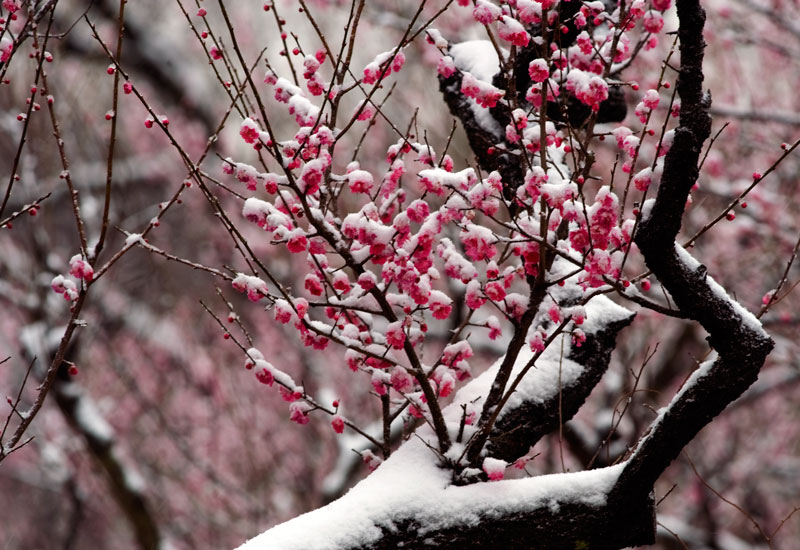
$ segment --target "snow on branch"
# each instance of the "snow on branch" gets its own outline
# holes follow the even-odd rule
[[[459,487],[451,485],[449,472],[439,467],[433,455],[422,440],[414,439],[406,444],[379,467],[377,471],[340,499],[324,507],[273,528],[243,545],[239,550],[262,550],[280,548],[284,550],[339,550],[363,548],[393,548],[402,541],[408,547],[418,547],[426,540],[441,542],[430,547],[473,548],[469,533],[484,522],[513,522],[531,534],[542,528],[524,518],[547,517],[550,522],[558,521],[561,508],[588,510],[602,508],[606,503],[607,493],[613,486],[622,467],[617,466],[585,472],[549,475],[526,479],[482,483]]]
[[[579,347],[570,345],[569,354],[561,361],[552,365],[559,368],[554,374],[560,376],[555,391],[544,392],[538,387],[536,399],[517,397],[517,406],[507,407],[498,421],[489,440],[489,454],[508,460],[514,460],[523,454],[543,436],[558,428],[559,422],[565,423],[575,415],[606,371],[618,332],[632,322],[634,314],[615,304],[604,296],[598,296],[586,305],[587,321],[582,327],[587,339]],[[526,382],[526,386],[536,387],[540,382],[537,369]],[[568,367],[574,365],[580,366],[574,371]]]
[[[606,496],[615,484],[622,465],[586,472],[541,476],[527,479],[454,485],[453,471],[442,467],[440,459],[434,451],[437,439],[429,426],[424,426],[372,474],[343,497],[329,505],[273,528],[242,546],[240,550],[258,550],[270,548],[307,549],[393,548],[400,544],[412,547],[426,541],[436,540],[445,547],[472,548],[477,540],[474,526],[489,522],[508,523],[509,529],[499,529],[512,545],[517,537],[551,537],[565,530],[552,528],[567,517],[584,516],[588,519],[580,530],[570,534],[570,545],[582,537],[593,538],[607,530],[612,523]],[[563,393],[566,418],[575,413],[605,370],[619,330],[631,322],[633,314],[601,294],[586,305],[586,339],[579,348],[573,348],[564,334],[541,354],[505,406],[489,454],[507,459],[519,458],[543,435],[556,427],[552,419],[553,402]],[[462,423],[463,417],[480,409],[503,359],[458,391],[453,403],[443,410],[444,418],[455,442],[445,456],[456,463],[465,448],[464,441],[475,429]],[[512,371],[512,379],[528,365],[534,353],[526,348],[519,355]],[[502,438],[513,423],[524,418],[527,423],[511,444]],[[502,478],[506,461],[486,457],[484,467],[490,478],[495,476],[487,470],[486,463],[493,460],[500,468],[498,478]],[[466,470],[465,475],[481,475]]]

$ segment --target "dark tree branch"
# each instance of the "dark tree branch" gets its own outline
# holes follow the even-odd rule
[[[545,435],[557,429],[560,421],[565,423],[575,415],[598,383],[608,368],[611,354],[616,345],[616,335],[633,321],[633,313],[626,318],[610,323],[594,334],[587,334],[587,339],[580,348],[572,348],[566,358],[584,365],[584,372],[572,383],[562,388],[561,395],[556,394],[542,402],[527,402],[512,411],[506,412],[496,425],[490,438],[488,455],[510,461],[514,460],[522,456]],[[561,411],[559,411],[559,397],[561,401]]]
[[[599,509],[593,506],[566,502],[558,503],[553,501],[554,507],[545,506],[499,517],[486,513],[472,517],[460,524],[430,533],[411,521],[383,529],[383,537],[378,544],[357,547],[353,550],[394,550],[398,548],[426,548],[437,549],[482,550],[489,548],[536,550],[574,550],[578,548],[609,550],[633,546],[644,537],[650,536],[651,526],[655,521],[655,508],[651,502],[641,503],[631,502],[620,508],[604,507]]]
[[[104,472],[110,493],[128,521],[138,546],[142,550],[157,550],[163,542],[155,514],[148,500],[138,473],[121,457],[119,441],[113,429],[100,413],[93,399],[73,378],[68,372],[70,364],[62,359],[56,372],[52,390],[56,404],[67,423],[84,441],[89,453]],[[44,333],[47,324],[41,320],[34,336],[23,341],[23,351],[30,357],[47,357],[57,352],[48,347]],[[64,355],[74,357],[77,353],[78,340],[74,338]],[[36,313],[46,319],[46,313],[40,310]],[[80,510],[76,510],[76,514],[80,515]],[[39,373],[40,378],[45,373]]]
[[[613,495],[619,498],[632,495],[639,497],[648,492],[662,472],[698,432],[754,382],[774,344],[755,319],[726,294],[707,274],[705,269],[675,244],[688,194],[698,175],[698,165],[703,143],[710,135],[710,95],[702,91],[703,75],[702,68],[704,44],[702,34],[706,14],[697,0],[678,0],[679,30],[681,65],[677,86],[682,102],[680,124],[676,131],[673,145],[666,158],[663,176],[651,215],[643,222],[635,239],[649,267],[668,291],[681,311],[700,323],[709,334],[708,340],[719,356],[712,364],[702,366],[689,380],[665,411],[653,424],[628,462]]]
[[[106,474],[111,493],[130,523],[139,547],[143,550],[155,550],[160,547],[160,532],[153,512],[144,494],[132,475],[136,475],[121,460],[115,439],[97,425],[92,425],[90,418],[86,416],[86,411],[95,410],[91,400],[77,384],[69,380],[66,368],[62,368],[54,387],[55,400],[66,420],[83,438],[91,454],[95,458]]]

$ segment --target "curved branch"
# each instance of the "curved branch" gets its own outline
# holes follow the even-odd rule
[[[709,334],[708,341],[719,357],[700,366],[654,422],[630,458],[613,494],[618,498],[638,496],[649,491],[661,473],[695,435],[754,382],[774,344],[755,317],[727,295],[724,290],[707,275],[707,270],[675,242],[688,194],[698,175],[698,165],[703,143],[710,135],[710,95],[702,90],[703,75],[702,68],[704,44],[702,35],[706,14],[697,0],[677,0],[681,57],[681,67],[677,85],[682,102],[680,126],[676,129],[674,143],[666,158],[663,176],[651,215],[643,222],[635,239],[649,267],[669,292],[680,310],[700,323]]]

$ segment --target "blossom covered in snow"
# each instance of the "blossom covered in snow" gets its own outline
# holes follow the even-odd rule
[[[213,175],[188,160],[209,157],[196,142],[182,143],[189,125],[173,123],[168,136],[187,162],[190,175],[175,179],[178,195],[169,195],[140,233],[126,232],[122,253],[135,244],[154,253],[170,236],[164,211],[182,204],[193,221],[201,210],[194,201],[206,198],[225,233],[188,259],[179,258],[180,243],[162,253],[222,281],[221,301],[207,307],[221,322],[223,342],[240,346],[253,389],[282,397],[281,414],[296,424],[322,423],[313,433],[335,439],[344,455],[356,449],[372,469],[382,460],[351,441],[364,435],[376,453],[393,454],[396,437],[417,424],[420,444],[443,481],[503,480],[508,465],[482,437],[498,426],[489,425],[522,402],[543,403],[581,375],[577,349],[594,353],[598,334],[613,315],[606,293],[656,310],[677,307],[664,292],[644,294],[660,277],[648,273],[634,240],[652,212],[652,202],[641,204],[657,187],[675,136],[677,102],[664,111],[677,60],[657,79],[627,70],[634,58],[658,43],[671,0],[636,0],[618,5],[597,0],[458,0],[440,13],[443,32],[430,28],[430,9],[408,26],[403,41],[388,44],[372,17],[395,28],[397,14],[382,14],[379,3],[352,14],[340,48],[328,26],[336,22],[311,16],[323,0],[302,5],[302,15],[282,18],[280,2],[263,4],[282,44],[257,58],[266,68],[265,79],[254,86],[240,60],[235,32],[222,43],[211,32],[216,16],[196,22],[214,71],[221,71],[221,93],[229,95],[227,127],[207,143],[226,157]],[[61,275],[42,270],[55,293],[48,300],[77,316],[85,295],[118,257],[95,243],[95,219],[79,228],[82,246]],[[429,102],[421,89],[405,95],[415,76],[395,77],[412,63],[435,78],[447,104],[430,125],[414,102]],[[0,45],[0,65],[10,61],[26,13],[20,0],[3,0],[6,34]],[[124,61],[100,68],[122,83],[121,101],[143,102],[144,88],[132,87]],[[27,111],[18,114],[18,129],[27,128],[47,91],[35,73]],[[750,208],[735,226],[771,217],[767,202],[753,192]],[[613,121],[615,108],[621,95],[639,102],[626,127]],[[162,134],[170,120],[146,106],[147,138]],[[281,339],[266,355],[244,343],[274,334]],[[197,361],[197,376],[212,397],[220,393],[204,371],[206,361]],[[13,202],[25,197],[27,172],[21,169]],[[54,56],[33,48],[30,66],[52,61]],[[17,220],[15,212],[1,229],[38,222],[42,216]],[[354,413],[345,417],[333,396],[342,394]],[[459,119],[467,137],[450,133],[451,115]],[[77,198],[65,214],[93,211]],[[373,409],[384,416],[374,427],[362,424]],[[307,368],[296,368],[300,351],[309,353]],[[474,366],[483,381],[467,388]],[[476,31],[485,39],[452,42]],[[304,26],[318,31],[316,37],[294,32]],[[213,254],[220,249],[234,253],[223,261]],[[487,355],[508,356],[491,367]],[[60,177],[71,191],[73,183],[66,170]],[[288,373],[310,380],[304,389]],[[399,96],[406,102],[400,110],[390,104]],[[696,109],[687,96],[684,116]],[[501,490],[509,483],[478,484]],[[39,203],[21,210],[35,216]],[[779,301],[769,292],[763,306]]]
[[[70,274],[77,279],[81,279],[87,282],[87,283],[92,281],[94,273],[92,266],[88,262],[84,260],[80,254],[72,256],[69,263],[70,267]]]
[[[259,139],[260,131],[258,126],[255,121],[250,118],[246,118],[241,124],[240,130],[240,134],[242,138],[246,143],[251,144],[255,143]]]
[[[51,287],[54,292],[63,296],[65,300],[72,301],[76,301],[79,296],[77,286],[74,281],[66,278],[62,275],[58,275],[51,281]]]
[[[491,481],[495,481],[503,479],[505,475],[505,471],[508,466],[507,462],[503,460],[490,457],[485,457],[482,468],[483,470]]]
[[[245,293],[250,301],[254,302],[258,302],[264,297],[268,295],[268,290],[266,282],[259,278],[254,276],[250,276],[240,273],[239,272],[232,282],[232,287],[239,292]]]
[[[576,68],[569,71],[567,75],[567,80],[566,89],[574,94],[577,99],[588,106],[594,111],[599,110],[600,104],[608,98],[608,85],[606,81],[600,77]]]
[[[449,316],[452,309],[452,299],[442,292],[434,289],[430,294],[428,305],[434,318],[441,320],[445,319]]]
[[[485,25],[491,24],[502,16],[502,12],[501,8],[488,0],[477,0],[472,13],[476,21]]]
[[[464,72],[462,80],[461,90],[463,94],[475,100],[477,104],[484,108],[491,108],[496,106],[499,100],[503,97],[505,92],[495,87],[491,84],[478,79],[469,72]]]

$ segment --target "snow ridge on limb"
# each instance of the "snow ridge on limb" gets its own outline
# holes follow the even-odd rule
[[[703,143],[710,135],[710,95],[702,91],[703,32],[705,13],[697,0],[678,0],[679,31],[681,66],[677,87],[681,100],[680,126],[676,129],[674,142],[666,158],[662,181],[650,216],[643,222],[635,239],[649,267],[667,289],[682,312],[699,322],[709,334],[708,341],[718,354],[717,360],[703,364],[653,423],[631,456],[612,494],[614,498],[640,498],[649,491],[660,474],[698,432],[754,382],[774,343],[755,318],[730,297],[707,274],[706,269],[675,243],[688,194],[698,175],[698,162]]]
[[[523,541],[539,540],[544,543],[568,529],[566,518],[584,517],[593,519],[578,523],[581,536],[588,538],[587,526],[625,544],[630,539],[625,529],[618,529],[616,534],[606,533],[604,504],[623,467],[619,465],[591,471],[459,486],[449,485],[449,472],[438,467],[431,452],[421,440],[413,439],[404,445],[372,474],[339,500],[269,530],[241,546],[239,550],[328,550],[408,548],[477,548],[487,540],[478,531],[492,529],[492,540],[503,541],[503,547],[527,547]],[[543,545],[547,548],[575,547],[575,541],[565,546]],[[560,524],[562,529],[552,530]]]

